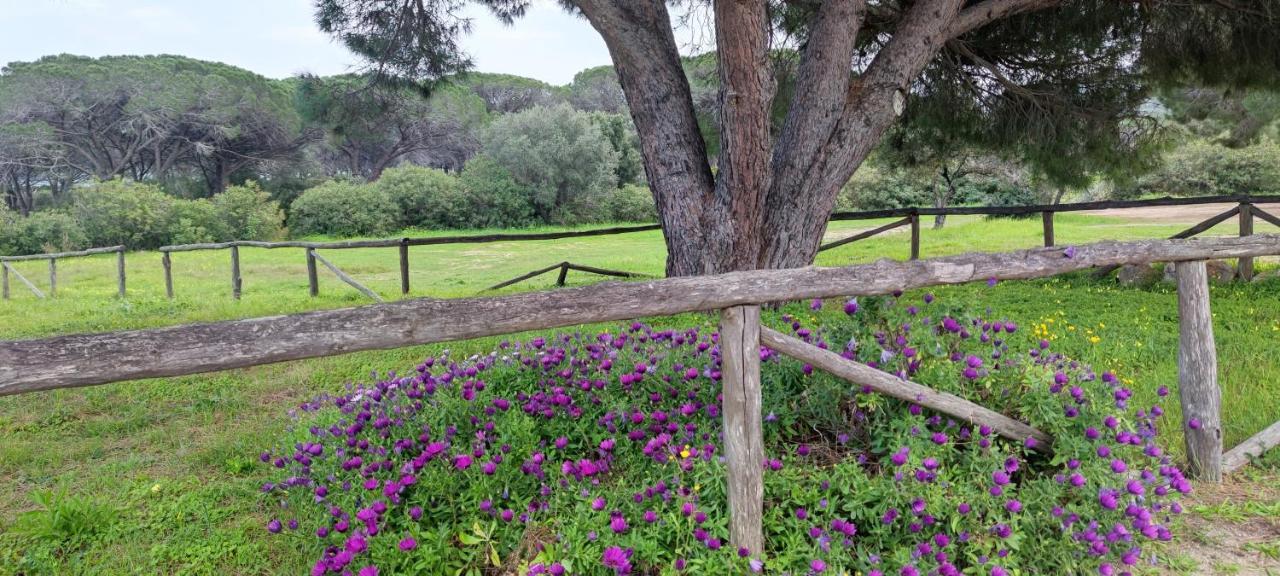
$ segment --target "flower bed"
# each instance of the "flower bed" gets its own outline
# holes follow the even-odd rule
[[[1130,393],[1112,373],[1097,374],[997,316],[953,309],[925,294],[924,299],[884,298],[824,307],[819,302],[767,320],[810,342],[1014,416],[1055,436],[1052,457],[958,421],[864,390],[762,348],[766,446],[765,511],[766,550],[734,550],[728,546],[724,464],[721,457],[717,336],[705,327],[659,329],[638,323],[600,334],[565,334],[502,345],[491,354],[463,359],[444,355],[427,359],[408,376],[392,375],[301,406],[294,430],[280,449],[260,455],[263,462],[280,469],[280,481],[263,487],[275,517],[266,528],[315,548],[314,574],[734,574],[750,572],[805,574],[1124,574],[1155,557],[1143,554],[1143,542],[1171,537],[1167,526],[1189,484],[1154,442],[1160,407],[1129,407]]]

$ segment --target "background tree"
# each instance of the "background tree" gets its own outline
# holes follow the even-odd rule
[[[606,193],[616,187],[618,157],[611,144],[592,121],[590,114],[574,110],[565,103],[550,107],[537,107],[501,117],[493,122],[482,137],[482,154],[510,172],[515,181],[529,190],[535,215],[544,222],[571,223],[589,220],[592,211],[601,205]]]
[[[560,91],[546,83],[535,79],[513,75],[472,72],[450,79],[471,90],[483,100],[489,112],[502,114],[518,112],[537,106],[548,106],[562,101]],[[433,3],[425,9],[431,10],[438,3]],[[450,72],[460,72],[464,69],[449,69]]]
[[[567,101],[578,110],[606,112],[613,114],[624,114],[627,109],[625,96],[612,66],[600,66],[579,71],[567,89]]]
[[[443,87],[428,98],[408,87],[371,84],[370,78],[354,75],[322,78],[304,76],[298,88],[298,103],[306,119],[324,127],[327,141],[342,172],[370,181],[377,180],[385,169],[411,156],[417,164],[458,171],[478,147],[478,131],[487,120],[484,101],[464,87]]]
[[[922,76],[930,67],[947,67],[964,91],[950,90],[1000,114],[1028,143],[1024,154],[1043,156],[1046,173],[1057,177],[1070,171],[1055,169],[1049,149],[1031,128],[1086,120],[1090,110],[1078,108],[1071,92],[1087,86],[1118,97],[1135,97],[1159,80],[1255,83],[1274,81],[1278,61],[1273,0],[1220,3],[1023,0],[953,0],[871,3],[860,0],[711,2],[719,83],[718,116],[720,150],[713,173],[664,0],[563,0],[562,5],[588,19],[607,45],[641,140],[647,175],[667,241],[669,275],[696,274],[739,269],[800,266],[812,262],[839,190],[903,112],[931,95]],[[456,52],[456,39],[466,29],[456,11],[462,1],[420,2],[413,0],[317,0],[319,26],[374,61],[378,70],[429,83],[468,65]],[[775,37],[794,42],[798,52],[793,94],[781,127],[773,128],[771,114],[779,84],[770,61]],[[524,13],[528,0],[480,0],[500,18],[510,22]],[[1049,114],[1016,95],[1028,90],[1064,108]],[[1067,147],[1066,154],[1087,155],[1087,143],[1056,137],[1043,140]],[[1119,63],[1136,73],[1117,77],[1111,71]],[[1081,82],[1051,83],[1078,73]]]

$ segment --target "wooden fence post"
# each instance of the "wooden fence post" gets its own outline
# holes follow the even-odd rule
[[[401,282],[401,287],[402,295],[408,295],[410,291],[409,266],[409,250],[408,239],[406,238],[401,241],[399,248],[399,258]]]
[[[56,258],[49,258],[49,274],[50,286],[49,295],[52,299],[56,294],[57,280],[56,262]]]
[[[1044,247],[1052,247],[1055,245],[1054,230],[1054,212],[1050,211],[1044,211],[1042,214],[1043,227]]]
[[[910,260],[918,260],[920,256],[920,218],[918,212],[913,211],[910,216],[911,234],[911,239]]]
[[[317,265],[314,250],[314,248],[306,248],[306,261],[309,286],[309,293],[311,297],[317,297],[319,292]]]
[[[569,264],[567,261],[560,264],[560,271],[556,283],[557,286],[564,286],[566,282],[569,269]]]
[[[117,254],[117,269],[118,291],[118,296],[123,299],[126,295],[126,272],[125,249],[122,245]]]
[[[2,299],[6,300],[10,299],[9,269],[2,263],[0,263],[0,294],[2,294]]]
[[[230,246],[231,264],[231,278],[233,298],[237,300],[241,299],[241,290],[242,286],[241,279],[240,263],[238,246]]]
[[[1178,360],[1180,395],[1187,455],[1191,475],[1199,479],[1217,482],[1221,480],[1222,454],[1222,436],[1220,420],[1220,392],[1217,381],[1217,361],[1214,341],[1206,265],[1205,261],[1177,262],[1176,268],[1180,333]]]
[[[171,253],[167,251],[162,253],[162,263],[164,275],[166,294],[167,298],[172,300],[174,297],[172,274]]]
[[[763,472],[764,458],[761,405],[760,360],[759,356],[760,310],[759,306],[737,306],[722,310],[719,338],[722,367],[723,402],[722,407],[724,445],[727,464],[727,493],[730,512],[729,527],[731,547],[746,548],[751,555],[758,557],[763,553],[762,515],[763,511]]]
[[[1240,203],[1239,226],[1239,236],[1244,237],[1253,235],[1254,231],[1254,210],[1252,204],[1246,203]],[[1243,257],[1238,260],[1238,266],[1239,276],[1245,281],[1251,281],[1254,275],[1253,258],[1249,257]]]

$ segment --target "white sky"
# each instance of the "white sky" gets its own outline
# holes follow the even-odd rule
[[[360,64],[355,56],[320,32],[313,21],[312,0],[0,0],[0,63],[33,60],[48,54],[67,53],[91,56],[130,54],[174,54],[237,65],[269,77],[282,78],[304,71],[323,75],[347,72]],[[548,0],[536,0],[533,9],[512,27],[505,27],[480,8],[472,7],[473,33],[462,41],[465,49],[473,57],[478,71],[509,73],[536,78],[556,85],[570,83],[574,74],[584,68],[611,63],[603,41],[585,20],[571,16]]]

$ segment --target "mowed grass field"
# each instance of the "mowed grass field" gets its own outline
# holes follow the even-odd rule
[[[268,538],[264,526],[268,518],[259,487],[273,475],[255,456],[291,423],[288,411],[310,397],[370,378],[373,371],[406,370],[430,351],[450,347],[456,355],[489,351],[499,339],[486,339],[445,345],[363,353],[218,373],[0,398],[0,574],[303,574],[311,557],[308,535]],[[39,301],[11,278],[12,300],[0,303],[0,339],[151,327],[361,305],[370,301],[320,267],[320,297],[308,297],[304,252],[300,249],[241,249],[244,298],[232,300],[228,251],[177,253],[172,257],[176,300],[165,299],[159,252],[128,254],[128,298],[115,298],[114,255],[59,261],[58,297]],[[1070,355],[1121,375],[1147,404],[1161,385],[1176,389],[1177,311],[1173,286],[1124,287],[1078,274],[1048,280],[936,288],[939,299],[972,309],[992,308]],[[1215,285],[1212,290],[1227,446],[1234,445],[1280,418],[1280,285],[1274,260],[1258,263],[1264,281]],[[501,281],[560,261],[661,276],[665,254],[660,232],[553,241],[417,247],[411,249],[411,297],[470,297]],[[924,221],[922,256],[1027,248],[1040,245],[1040,221],[952,217],[941,231]],[[1103,240],[1165,237],[1187,227],[1183,223],[1059,214],[1056,229],[1059,246]],[[397,250],[390,248],[323,251],[322,255],[389,300],[400,298]],[[903,229],[820,254],[818,265],[840,265],[908,256],[908,233]],[[1165,445],[1181,453],[1176,400],[1164,418]],[[16,262],[15,268],[43,288],[48,284],[47,262]],[[833,222],[829,240],[890,221]],[[552,288],[554,273],[497,292]],[[571,272],[569,285],[596,283],[600,277]],[[1262,505],[1260,515],[1280,518],[1280,503]],[[1233,235],[1234,220],[1210,233]],[[1278,231],[1258,222],[1259,233]],[[686,318],[663,322],[709,321]]]

